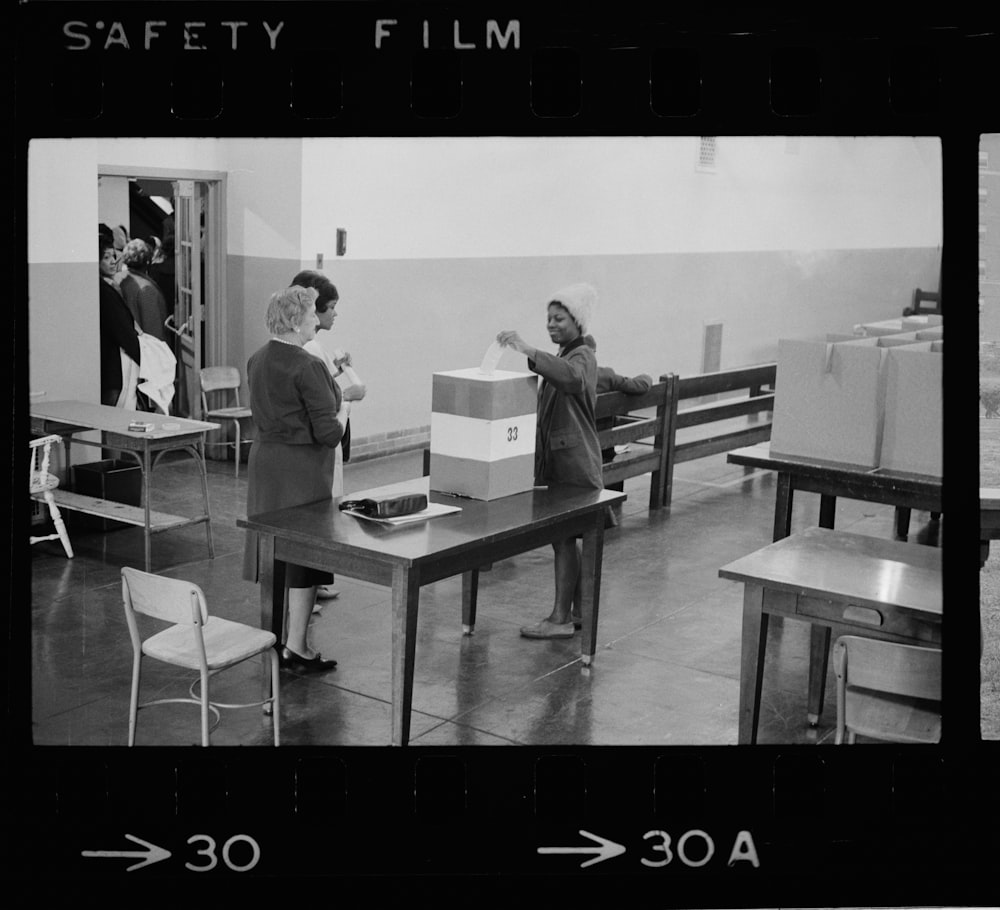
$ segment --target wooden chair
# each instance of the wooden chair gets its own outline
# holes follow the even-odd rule
[[[208,615],[205,597],[198,585],[182,580],[165,578],[128,567],[121,569],[123,602],[133,648],[133,667],[130,704],[128,746],[135,745],[138,709],[164,703],[193,703],[201,706],[201,732],[202,746],[208,747],[210,734],[221,719],[219,708],[243,708],[263,706],[272,713],[274,746],[280,745],[280,706],[279,667],[275,634],[252,626]],[[262,701],[243,704],[225,704],[211,701],[209,695],[209,677],[258,654],[269,654],[271,695]],[[189,688],[190,697],[157,699],[140,705],[138,699],[143,655],[165,663],[198,671],[200,676]],[[174,624],[143,640],[138,629],[137,612]],[[210,729],[208,719],[209,711],[216,718]],[[200,697],[194,691],[200,680]]]
[[[857,735],[901,743],[935,743],[940,740],[941,718],[941,649],[900,644],[856,636],[845,635],[838,638],[834,647],[834,659],[837,684],[837,711],[836,744],[842,744],[846,732],[848,743],[854,743]]]
[[[29,441],[30,456],[29,494],[32,498],[47,505],[56,533],[47,535],[30,536],[30,544],[56,539],[60,540],[67,557],[73,558],[74,554],[65,525],[52,492],[59,486],[59,479],[49,471],[51,448],[53,444],[63,444],[59,435],[50,435]]]
[[[215,418],[232,421],[235,428],[235,443],[210,443],[216,445],[234,445],[235,453],[235,476],[238,477],[241,454],[241,446],[243,442],[250,443],[252,439],[241,439],[241,420],[252,417],[252,409],[240,405],[239,394],[241,379],[239,372],[234,366],[217,366],[200,369],[200,381],[203,419],[210,420]],[[234,404],[212,409],[208,407],[208,394],[214,392],[231,393]]]

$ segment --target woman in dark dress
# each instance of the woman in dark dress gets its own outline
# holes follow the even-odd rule
[[[336,446],[340,445],[350,410],[324,363],[304,350],[303,345],[314,337],[318,321],[315,310],[315,289],[292,287],[272,295],[265,320],[272,339],[249,358],[247,375],[256,434],[248,462],[247,515],[253,515],[331,498]],[[286,642],[279,658],[283,666],[307,670],[327,670],[335,668],[337,661],[324,659],[307,644],[308,622],[315,603],[317,585],[329,584],[333,577],[327,572],[290,564],[285,571],[288,589],[288,614]],[[247,531],[243,578],[257,582],[259,558],[257,534]]]

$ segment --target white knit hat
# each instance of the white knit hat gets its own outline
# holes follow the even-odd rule
[[[597,298],[596,290],[590,285],[586,283],[577,283],[564,288],[552,295],[549,302],[555,302],[561,305],[569,312],[580,328],[582,334],[587,334],[596,308]]]

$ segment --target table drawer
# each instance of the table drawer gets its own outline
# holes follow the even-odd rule
[[[888,636],[898,636],[916,641],[937,644],[941,643],[941,615],[928,613],[925,618],[911,612],[901,612],[888,604],[879,608],[809,597],[799,597],[796,612],[801,618],[843,626],[851,626],[863,632],[881,633]]]

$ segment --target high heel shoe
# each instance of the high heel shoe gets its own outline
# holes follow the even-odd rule
[[[312,672],[332,670],[336,668],[338,661],[331,659],[323,659],[319,653],[313,659],[307,659],[284,646],[279,654],[279,666],[286,669],[297,669]]]

